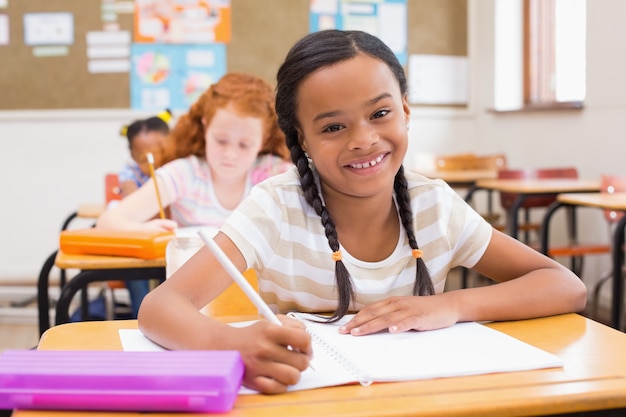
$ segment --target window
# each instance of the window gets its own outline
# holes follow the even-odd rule
[[[501,110],[571,108],[581,108],[585,96],[586,16],[586,0],[521,0],[517,1],[496,1],[496,49],[495,53],[496,73],[494,109]]]

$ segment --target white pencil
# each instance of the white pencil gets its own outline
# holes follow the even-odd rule
[[[262,315],[271,322],[278,325],[282,325],[281,321],[278,318],[262,299],[252,286],[221,249],[215,242],[210,234],[204,230],[198,232],[205,243],[210,250],[236,283],[250,300],[257,308]]]

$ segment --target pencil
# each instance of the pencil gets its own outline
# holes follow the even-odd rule
[[[165,219],[165,215],[160,195],[156,177],[155,178],[154,165],[154,158],[151,152],[147,152],[147,158],[149,165],[150,175],[153,180],[154,185],[156,192],[157,201],[159,206],[159,214],[161,219]]]

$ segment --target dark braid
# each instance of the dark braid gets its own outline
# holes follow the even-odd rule
[[[314,209],[316,213],[320,216],[329,245],[333,252],[339,251],[339,242],[335,225],[329,213],[323,204],[316,185],[313,171],[309,167],[308,159],[297,140],[297,135],[287,135],[287,145],[290,150],[292,160],[297,167],[300,178],[301,187],[303,190],[305,199]],[[335,273],[339,302],[337,309],[329,320],[330,323],[338,320],[346,314],[349,310],[350,301],[355,298],[352,284],[349,273],[342,261],[335,261]]]
[[[315,181],[314,173],[309,166],[309,160],[298,140],[297,97],[299,86],[309,75],[320,69],[352,58],[359,54],[364,54],[384,62],[390,69],[398,81],[400,91],[403,95],[407,94],[407,84],[404,70],[394,53],[378,38],[364,32],[356,31],[324,30],[306,35],[291,48],[277,74],[276,101],[276,110],[280,127],[286,135],[286,142],[293,162],[296,166],[300,177],[301,186],[306,200],[320,217],[323,225],[330,249],[335,253],[339,251],[339,242],[335,225],[320,197]],[[349,311],[351,301],[355,300],[353,285],[349,274],[342,261],[338,257],[335,263],[335,273],[338,296],[338,306],[329,321],[337,321]],[[417,251],[418,247],[412,228],[412,217],[406,179],[402,167],[397,175],[394,187],[396,191],[402,224],[406,231],[411,247]],[[424,260],[418,259],[414,294],[427,295],[435,293]]]
[[[410,196],[408,190],[408,186],[406,178],[404,174],[404,169],[402,165],[395,177],[394,188],[399,212],[402,224],[406,232],[411,249],[419,249],[413,230],[412,222],[413,216],[410,204]],[[435,293],[431,278],[423,259],[420,257],[416,259],[417,263],[416,268],[416,277],[413,290],[413,295],[432,295]]]

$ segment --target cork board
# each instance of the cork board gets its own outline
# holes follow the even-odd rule
[[[126,108],[130,106],[129,73],[89,73],[88,68],[86,37],[88,32],[102,30],[102,0],[64,0],[52,2],[48,0],[12,0],[0,13],[8,15],[10,41],[8,45],[0,45],[0,110],[57,109],[107,109]],[[232,41],[227,46],[227,71],[241,71],[255,73],[274,85],[276,72],[290,46],[309,31],[309,0],[232,0]],[[463,0],[407,0],[408,28],[408,54],[467,55],[467,2]],[[23,14],[40,12],[68,12],[74,15],[74,43],[67,46],[67,55],[35,57],[32,46],[24,44]],[[132,32],[133,16],[129,13],[119,13],[117,18],[120,29]]]
[[[14,109],[115,108],[129,108],[129,90],[128,73],[89,73],[86,50],[86,33],[92,31],[101,31],[103,27],[101,16],[101,0],[60,1],[38,0],[11,0],[6,9],[0,9],[0,13],[9,15],[9,45],[0,45],[0,110]],[[34,56],[38,48],[24,43],[24,13],[65,12],[73,14],[74,34],[73,44],[66,46],[67,54],[55,56]],[[120,29],[130,30],[132,26],[132,14],[118,14]]]

